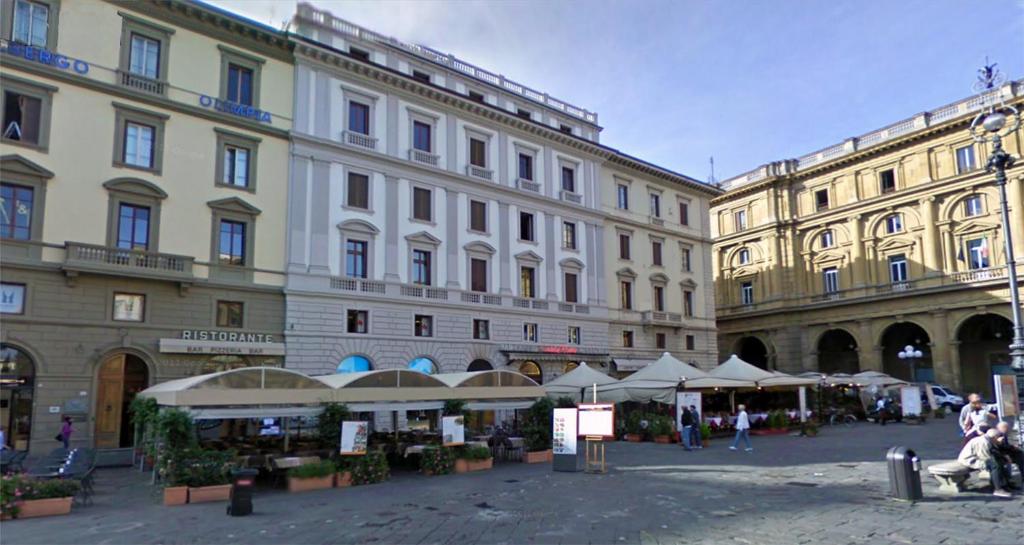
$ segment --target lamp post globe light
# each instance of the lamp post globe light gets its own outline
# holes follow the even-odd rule
[[[907,345],[897,355],[899,359],[908,361],[910,365],[910,374],[911,382],[916,382],[916,378],[915,361],[923,357],[923,352],[915,349],[912,345]]]
[[[1019,389],[1024,373],[1024,324],[1018,290],[1018,280],[1012,240],[1011,225],[1007,201],[1007,183],[1006,170],[1015,164],[1016,159],[1003,149],[1002,139],[1016,131],[1020,125],[1020,114],[1018,110],[1002,101],[1001,94],[996,89],[1005,79],[1002,74],[995,69],[996,64],[990,64],[979,70],[978,80],[974,85],[974,90],[982,94],[983,107],[970,126],[972,136],[976,142],[990,144],[991,152],[986,163],[986,172],[995,174],[995,181],[1000,193],[1000,207],[1005,246],[1013,322],[1013,337],[1009,347],[1011,366],[1017,374]],[[1023,217],[1016,221],[1024,221]]]

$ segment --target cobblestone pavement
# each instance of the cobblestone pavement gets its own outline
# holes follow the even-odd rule
[[[94,505],[75,508],[71,516],[3,522],[3,544],[198,543],[276,544],[289,543],[492,543],[618,543],[867,544],[905,543],[1010,545],[1024,543],[1020,521],[1024,513],[1022,496],[1000,501],[981,489],[954,497],[943,495],[927,475],[923,476],[925,500],[913,505],[889,499],[884,456],[888,447],[899,443],[915,449],[926,465],[955,458],[959,442],[952,419],[930,421],[924,426],[862,424],[848,428],[824,428],[816,439],[785,436],[754,437],[754,453],[728,451],[728,440],[715,438],[703,451],[686,452],[676,445],[612,443],[606,448],[611,471],[604,475],[552,472],[547,465],[499,464],[492,471],[428,478],[412,472],[398,472],[389,482],[377,485],[303,493],[259,492],[252,517],[226,517],[224,504],[201,504],[164,508],[143,476],[128,469],[99,471]]]

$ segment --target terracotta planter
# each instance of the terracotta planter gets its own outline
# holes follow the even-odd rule
[[[626,440],[629,442],[642,442],[643,439],[641,434],[637,434],[627,433],[626,436]]]
[[[188,490],[189,503],[197,503],[221,501],[225,501],[229,500],[231,487],[230,483],[223,485],[219,485],[200,487],[189,487]]]
[[[484,460],[466,460],[467,471],[471,472],[476,471],[480,471],[492,469],[493,465],[493,458],[488,458]]]
[[[467,460],[460,458],[456,458],[454,466],[454,473],[459,474],[465,473],[469,471],[468,467]]]
[[[304,478],[288,477],[288,488],[289,492],[304,492],[306,491],[333,488],[334,484],[334,474],[322,477]]]
[[[28,518],[61,515],[68,515],[71,511],[73,497],[58,498],[29,500],[18,502],[19,512],[16,518]]]
[[[183,505],[188,503],[188,496],[189,488],[184,486],[176,486],[174,487],[168,487],[164,488],[163,497],[163,504],[166,506]]]
[[[523,460],[527,463],[545,463],[553,460],[553,451],[550,449],[542,451],[526,452]]]
[[[335,486],[340,488],[344,487],[348,487],[352,485],[352,476],[351,472],[346,471],[344,472],[339,472],[335,474]]]
[[[670,444],[672,441],[670,436],[668,435],[659,435],[654,437],[654,441],[657,443],[662,444]]]

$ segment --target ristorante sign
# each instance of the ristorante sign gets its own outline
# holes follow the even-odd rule
[[[276,336],[269,334],[211,330],[182,330],[180,338],[166,338],[160,339],[160,353],[199,354],[249,355],[276,356],[285,355],[285,343],[276,341]]]

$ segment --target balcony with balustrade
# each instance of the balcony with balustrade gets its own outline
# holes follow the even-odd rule
[[[167,86],[166,82],[132,73],[128,71],[118,70],[117,72],[119,84],[124,87],[154,95],[165,95]]]
[[[365,134],[349,131],[342,131],[342,140],[345,144],[373,151],[377,150],[377,143],[378,139]]]
[[[435,167],[439,167],[439,162],[440,156],[429,152],[417,149],[409,149],[409,160],[415,162]]]
[[[138,250],[132,250],[75,242],[67,242],[65,255],[62,269],[71,276],[81,272],[111,275],[127,275],[166,280],[190,282],[194,280],[194,257]]]
[[[489,169],[475,165],[469,164],[466,169],[468,176],[479,178],[486,180],[491,181],[493,177],[493,171]]]
[[[561,302],[482,292],[467,291],[449,288],[389,282],[357,278],[341,277],[329,277],[329,292],[342,292],[370,297],[379,297],[383,300],[398,299],[408,302],[418,300],[424,302],[435,302],[481,309],[518,309],[543,312],[549,315],[590,315],[595,310],[588,304]]]

